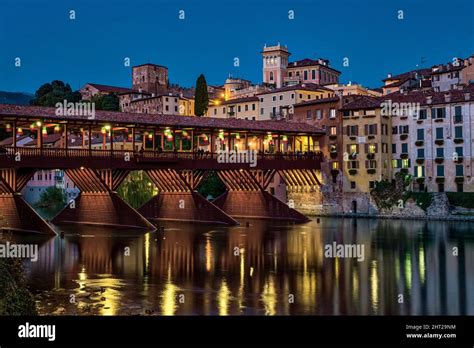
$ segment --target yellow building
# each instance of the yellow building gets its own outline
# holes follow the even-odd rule
[[[361,96],[342,107],[343,149],[343,167],[344,175],[343,190],[349,202],[346,202],[346,211],[369,213],[368,208],[370,204],[368,195],[375,186],[376,181],[391,178],[391,137],[392,130],[390,117],[381,114],[381,102],[375,98],[367,96]]]

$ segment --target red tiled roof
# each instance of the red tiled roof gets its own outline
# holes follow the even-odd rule
[[[225,101],[222,102],[218,105],[224,105],[235,104],[239,103],[252,102],[259,101],[259,98],[257,97],[245,97],[247,98],[242,98],[232,99]]]
[[[322,66],[326,68],[334,71],[340,74],[340,71],[337,70],[327,65],[321,64],[318,60],[308,59],[310,58],[306,58],[304,59],[291,62],[288,64],[288,68],[294,68],[310,66],[318,66],[316,65]]]
[[[392,76],[393,77],[388,77],[382,80],[383,81],[394,80],[398,80],[408,78],[415,78],[416,75],[421,76],[425,76],[427,77],[431,75],[431,69],[429,68],[422,68],[424,69],[420,69],[414,70],[400,74]]]
[[[103,123],[113,123],[127,125],[139,125],[145,127],[170,127],[189,128],[212,129],[226,129],[231,130],[271,132],[306,133],[320,134],[326,132],[323,130],[305,123],[290,123],[283,121],[259,121],[239,119],[225,119],[221,118],[151,114],[128,113],[105,111],[96,111],[94,122]],[[0,116],[13,116],[37,119],[78,121],[91,122],[86,116],[57,116],[55,113],[56,109],[51,107],[25,106],[16,105],[0,104]]]
[[[318,104],[331,103],[337,102],[339,101],[339,97],[335,96],[335,97],[324,98],[320,99],[316,99],[308,101],[304,101],[300,103],[294,105],[295,108]]]
[[[292,85],[274,89],[260,93],[257,95],[262,95],[275,93],[287,91],[298,90],[314,91],[321,90],[329,91],[334,92],[334,91],[328,88],[322,86],[318,84],[310,83],[300,83],[302,84]]]
[[[405,93],[395,92],[385,96],[375,97],[362,96],[351,102],[343,106],[341,109],[346,110],[367,109],[380,107],[382,102],[390,100],[393,102],[418,103],[423,106],[442,104],[447,104],[446,98],[447,94],[451,97],[449,103],[457,103],[466,101],[466,95],[468,95],[468,101],[474,101],[474,84],[466,85],[462,90],[457,89],[443,92],[436,92],[432,90],[423,90],[409,91]],[[431,103],[428,103],[428,97],[431,97]]]
[[[369,109],[376,108],[380,106],[381,102],[378,97],[365,96],[361,96],[350,102],[344,105],[341,109],[342,110],[352,110],[365,109]]]
[[[104,85],[92,83],[86,83],[91,86],[92,86],[102,92],[115,93],[131,92],[131,89],[122,87],[118,87],[114,86]]]

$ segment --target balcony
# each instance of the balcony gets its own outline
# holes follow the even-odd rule
[[[292,119],[292,114],[290,114],[286,112],[274,112],[276,113],[271,112],[270,115],[271,120],[283,120]]]
[[[464,176],[458,176],[458,174],[455,178],[455,182],[458,183],[463,183],[464,181]]]
[[[372,175],[374,175],[376,172],[376,168],[368,168],[367,170],[367,174]]]
[[[401,153],[400,156],[401,159],[408,159],[409,158],[409,154],[407,153]]]
[[[416,140],[415,143],[416,146],[423,146],[424,144],[424,140]]]
[[[444,144],[444,140],[442,139],[436,139],[435,142],[436,145],[443,145]]]
[[[464,139],[462,138],[454,138],[453,142],[457,144],[463,143],[464,141]]]
[[[423,158],[417,158],[416,161],[417,164],[423,164],[425,159]]]
[[[435,160],[436,163],[440,164],[444,162],[444,158],[442,157],[436,157]]]
[[[368,153],[366,157],[367,157],[368,160],[373,160],[375,157],[375,153]]]
[[[356,175],[357,173],[357,169],[349,169],[348,171],[349,175]]]
[[[418,184],[423,184],[425,182],[425,178],[423,177],[418,177],[415,179]]]
[[[463,121],[463,116],[461,115],[455,115],[454,118],[454,123],[462,123]]]
[[[333,159],[337,158],[338,156],[338,155],[337,151],[331,151],[330,153],[330,157]]]
[[[400,140],[406,140],[408,138],[408,134],[400,134]]]

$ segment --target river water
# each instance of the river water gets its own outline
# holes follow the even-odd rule
[[[320,218],[303,225],[297,225],[274,221],[247,220],[237,227],[166,222],[155,232],[149,232],[81,226],[59,226],[65,237],[13,236],[15,242],[40,244],[38,262],[25,261],[29,286],[36,296],[40,314],[155,315],[420,315],[474,315],[474,223],[361,219]],[[325,245],[356,244],[364,247],[364,259],[325,257]]]

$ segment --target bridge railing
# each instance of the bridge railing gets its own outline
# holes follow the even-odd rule
[[[180,151],[156,151],[148,150],[138,151],[114,149],[112,152],[110,149],[103,149],[53,148],[4,147],[0,149],[0,156],[4,155],[13,157],[19,152],[22,157],[49,158],[103,158],[124,159],[127,155],[129,159],[156,160],[218,160],[219,153]],[[298,152],[296,153],[257,153],[257,160],[284,160],[288,161],[311,160],[316,160],[323,161],[324,159],[321,153],[317,152],[312,152],[306,153]]]

